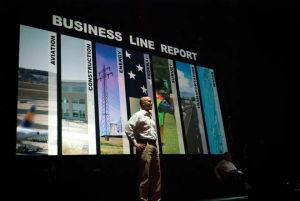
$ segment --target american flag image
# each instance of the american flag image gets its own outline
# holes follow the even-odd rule
[[[145,54],[136,51],[130,50],[125,50],[125,56],[124,63],[126,87],[126,93],[128,94],[129,98],[131,115],[136,112],[140,109],[139,102],[140,98],[145,96],[149,96],[153,99],[153,95],[151,78],[150,69],[149,56]]]

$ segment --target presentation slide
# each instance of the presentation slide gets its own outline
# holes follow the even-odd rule
[[[195,65],[197,54],[192,52],[161,44],[162,53],[180,53],[179,57],[185,54],[190,59],[192,63],[173,60],[163,56],[154,56],[147,53],[159,53],[155,48],[154,41],[128,35],[130,44],[124,45],[127,41],[122,42],[124,35],[120,32],[115,32],[114,38],[111,31],[107,35],[109,41],[106,45],[106,38],[101,31],[99,41],[91,35],[97,36],[99,30],[92,26],[87,26],[89,31],[81,36],[73,37],[71,29],[67,35],[63,30],[58,29],[54,32],[33,27],[20,25],[19,61],[18,68],[18,89],[16,143],[16,155],[126,155],[133,154],[129,141],[125,133],[125,126],[132,115],[140,110],[140,98],[148,96],[153,100],[152,118],[156,124],[157,138],[157,145],[161,154],[221,154],[228,151],[224,126],[213,69]],[[52,15],[53,26],[62,28],[64,20],[60,17]],[[143,52],[142,48],[152,50]],[[78,27],[72,31],[80,31]],[[136,50],[137,45],[140,50]]]
[[[199,81],[200,88],[202,100],[205,119],[208,137],[208,140],[211,154],[222,154],[227,151],[227,146],[226,139],[220,107],[216,84],[213,70],[199,66],[197,66],[198,77]]]

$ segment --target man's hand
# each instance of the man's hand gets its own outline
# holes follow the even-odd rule
[[[171,102],[172,111],[170,112],[169,113],[173,115],[174,115],[174,98],[173,94],[170,94],[170,104]],[[175,116],[174,117],[175,119]]]
[[[137,143],[135,146],[141,151],[145,149],[146,145],[144,144]]]

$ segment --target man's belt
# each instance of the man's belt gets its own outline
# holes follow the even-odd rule
[[[140,139],[136,140],[139,142],[137,143],[147,144],[148,143],[152,145],[155,145],[156,147],[156,140]]]

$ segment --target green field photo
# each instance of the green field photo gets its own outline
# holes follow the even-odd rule
[[[123,139],[121,138],[109,137],[109,141],[107,141],[106,142],[105,137],[100,137],[100,148],[101,154],[123,154]]]
[[[163,144],[162,148],[163,154],[180,154],[179,144],[178,137],[176,122],[174,116],[168,113],[164,113],[165,117],[163,131]],[[165,84],[166,84],[163,90],[158,91],[164,98],[166,100],[170,103],[169,95],[173,93],[172,92],[170,76],[169,68],[168,59],[167,59],[154,56],[152,57],[153,61],[154,75],[157,78],[164,80]]]
[[[162,147],[163,151],[163,154],[180,154],[178,138],[176,126],[175,120],[173,115],[168,114],[164,114],[166,115],[165,117],[164,138],[164,146]]]

